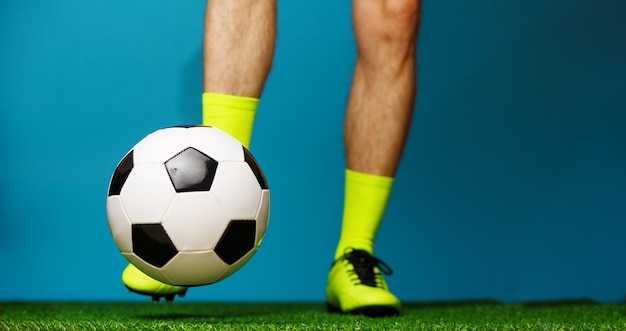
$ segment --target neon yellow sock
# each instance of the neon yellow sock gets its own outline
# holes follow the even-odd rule
[[[255,98],[205,92],[202,96],[203,114],[202,121],[203,125],[215,127],[224,131],[237,139],[247,148],[249,148],[259,99]]]
[[[335,255],[335,258],[342,256],[348,248],[362,249],[372,254],[374,253],[374,241],[385,212],[395,178],[369,174],[346,169],[344,207],[341,234]]]

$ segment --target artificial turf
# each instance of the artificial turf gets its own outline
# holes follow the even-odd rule
[[[0,303],[0,330],[223,330],[626,330],[626,304],[600,304],[588,301],[505,304],[488,301],[475,302],[421,303],[406,303],[400,317],[374,318],[326,313],[324,304],[318,303],[180,303],[166,304],[136,303],[28,303],[6,302]]]

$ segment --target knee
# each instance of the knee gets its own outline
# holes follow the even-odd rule
[[[366,53],[372,53],[381,54],[381,51],[387,53],[386,57],[396,55],[403,57],[414,51],[420,20],[420,0],[359,0],[354,2],[354,25],[357,42],[361,54]]]
[[[382,14],[382,19],[388,26],[393,31],[400,36],[410,34],[417,29],[419,23],[420,13],[420,0],[386,0],[381,2],[383,7]]]
[[[360,0],[355,3],[355,29],[368,30],[368,35],[374,38],[379,38],[378,42],[391,41],[410,41],[415,39],[420,19],[420,0]]]

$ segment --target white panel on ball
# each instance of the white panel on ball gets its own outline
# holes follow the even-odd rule
[[[189,145],[189,137],[186,128],[178,127],[171,128],[163,129],[154,132],[144,138],[133,148],[135,164],[146,163],[163,163]]]
[[[188,131],[190,141],[193,146],[212,158],[217,161],[243,161],[243,146],[235,138],[216,128],[199,126],[200,127],[191,127]]]
[[[257,212],[261,196],[261,188],[256,178],[247,163],[243,162],[221,162],[218,167],[217,172],[211,190],[215,195],[223,209],[230,219],[251,220],[255,219]]]
[[[111,196],[107,198],[106,209],[109,227],[112,235],[117,244],[120,251],[123,252],[132,252],[132,245],[131,228],[132,226],[125,213],[119,196]]]
[[[166,213],[162,223],[172,241],[179,251],[195,251],[210,250],[214,248],[227,225],[229,220],[222,210],[220,206],[211,192],[192,192],[188,193],[180,193],[175,196],[170,207]]]
[[[257,228],[256,231],[256,245],[259,246],[264,238],[268,224],[270,208],[270,190],[262,190],[261,196],[261,200],[257,214],[256,219],[257,220],[256,224]]]
[[[175,194],[174,189],[170,181],[169,176],[163,164],[136,164],[123,187],[120,194],[121,200],[128,217],[133,224],[142,223],[155,223],[160,222]]]
[[[219,258],[213,251],[207,251],[203,252],[181,252],[162,268],[167,277],[176,285],[201,285],[214,283],[222,279],[222,275],[228,266],[223,262]]]

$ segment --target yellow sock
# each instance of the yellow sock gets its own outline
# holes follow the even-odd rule
[[[202,96],[203,114],[202,121],[203,125],[215,127],[224,131],[238,140],[247,148],[249,148],[257,108],[260,99],[255,98],[205,92]]]
[[[369,174],[346,169],[344,208],[340,240],[335,254],[335,258],[342,256],[348,248],[362,249],[372,254],[374,253],[374,241],[383,218],[394,182],[394,178]]]

